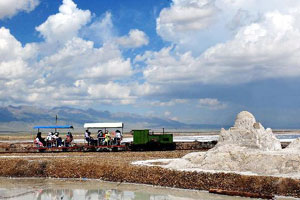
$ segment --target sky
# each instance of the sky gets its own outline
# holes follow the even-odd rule
[[[146,116],[155,116],[191,124],[218,124],[231,125],[236,114],[244,109],[252,112],[263,125],[276,128],[300,128],[300,54],[300,0],[169,0],[161,1],[145,0],[141,1],[125,0],[0,0],[0,106],[15,105],[30,105],[44,107],[52,107],[63,106],[131,113]]]

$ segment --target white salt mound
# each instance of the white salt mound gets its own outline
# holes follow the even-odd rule
[[[270,128],[266,129],[258,122],[256,122],[255,117],[250,113],[246,111],[242,111],[237,115],[234,126],[229,129],[230,130],[221,129],[220,136],[218,142],[217,147],[223,146],[229,144],[253,149],[268,150],[282,150],[281,145],[279,140],[275,137]]]
[[[300,178],[300,139],[296,140],[292,143],[284,150],[282,150],[280,142],[274,135],[271,129],[266,129],[258,122],[256,122],[255,117],[250,113],[246,111],[241,111],[237,116],[234,126],[228,130],[222,129],[220,133],[218,144],[213,148],[206,152],[196,152],[188,154],[182,158],[171,161],[169,164],[161,167],[179,170],[198,171],[217,171],[232,172],[262,175],[279,176],[284,176]]]
[[[296,139],[289,144],[286,148],[285,150],[287,151],[296,150],[294,151],[299,151],[300,154],[300,138],[298,138]]]

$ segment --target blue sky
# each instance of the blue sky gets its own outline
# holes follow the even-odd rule
[[[243,110],[251,111],[263,125],[278,128],[300,128],[300,94],[299,89],[300,64],[299,60],[300,38],[300,2],[296,0],[176,0],[164,1],[78,0],[9,0],[0,3],[0,105],[28,105],[52,107],[57,106],[65,106],[122,112],[166,118],[186,123],[207,124],[232,124],[237,113]]]

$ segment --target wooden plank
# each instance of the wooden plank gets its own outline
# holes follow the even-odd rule
[[[239,191],[235,191],[219,189],[211,189],[213,188],[209,189],[210,194],[211,193],[227,195],[232,196],[237,196],[253,198],[270,199],[274,199],[274,195],[266,195],[258,193],[254,193]]]

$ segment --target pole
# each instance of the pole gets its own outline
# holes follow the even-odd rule
[[[55,124],[57,125],[58,117],[58,115],[56,115],[56,120]],[[57,132],[57,129],[55,127],[55,132]]]

